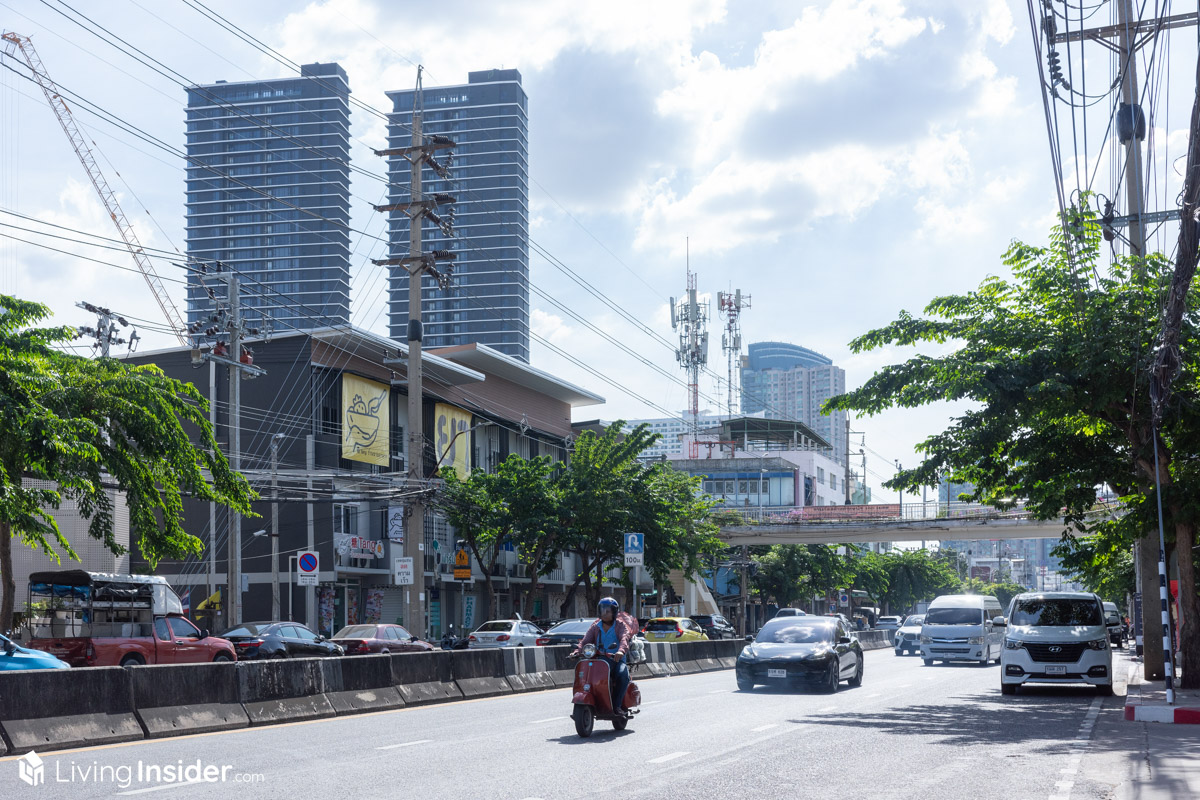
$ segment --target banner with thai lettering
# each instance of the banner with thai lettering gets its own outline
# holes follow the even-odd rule
[[[342,458],[385,467],[390,465],[389,442],[390,435],[389,402],[389,387],[351,374],[342,374],[343,423],[342,428]]]
[[[434,441],[438,467],[452,467],[460,478],[466,477],[470,469],[470,452],[471,436],[469,431],[472,417],[470,412],[449,404],[438,403],[435,407],[435,416]]]

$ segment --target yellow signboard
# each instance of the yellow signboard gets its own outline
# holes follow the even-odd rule
[[[389,387],[385,385],[349,374],[342,374],[342,387],[343,422],[342,429],[342,458],[387,467],[390,462],[389,446],[390,430],[389,407]]]
[[[434,441],[438,467],[453,467],[459,477],[466,477],[470,469],[470,441],[471,413],[452,405],[439,403],[435,407],[435,416]]]
[[[456,551],[455,557],[454,576],[454,580],[471,580],[471,569],[469,556],[466,550],[461,549]]]

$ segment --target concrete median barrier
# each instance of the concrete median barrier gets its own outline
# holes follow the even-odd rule
[[[343,715],[390,710],[403,707],[405,703],[398,690],[392,683],[391,661],[389,655],[365,655],[321,660],[325,690],[324,694],[337,715]]]
[[[883,649],[892,647],[892,631],[882,630],[859,631],[857,635],[860,644],[863,650],[868,650]]]
[[[646,647],[647,662],[641,666],[648,675],[639,675],[639,677],[668,677],[675,674],[673,652],[673,646],[663,643],[655,643],[647,642]]]
[[[674,674],[683,675],[695,674],[702,671],[700,666],[695,659],[695,652],[692,647],[693,642],[680,642],[667,644],[671,657]]]
[[[555,651],[563,648],[534,647],[507,649],[501,651],[504,663],[505,678],[515,692],[524,692],[555,688],[556,684],[553,673],[557,662]]]
[[[253,726],[331,717],[336,713],[326,696],[322,659],[315,658],[236,662],[236,672],[239,698]]]
[[[717,671],[726,668],[719,660],[717,647],[718,641],[710,641],[691,642],[693,659],[702,671]]]
[[[462,692],[454,680],[451,657],[455,654],[463,651],[438,651],[389,654],[393,685],[406,705],[421,705],[462,699]]]
[[[713,643],[716,654],[716,658],[724,669],[735,668],[737,657],[740,653],[747,643],[744,639],[727,639],[717,641]]]
[[[482,648],[472,650],[452,651],[452,668],[455,681],[465,698],[477,698],[490,697],[513,693],[513,687],[506,679],[504,654],[501,648]]]
[[[160,738],[185,734],[237,729],[250,726],[249,716],[239,700],[235,662],[137,666],[128,668],[131,679],[135,712],[148,738]]]
[[[0,672],[0,731],[9,750],[15,754],[36,750],[47,750],[139,740],[146,736],[135,714],[130,670],[120,667],[97,667],[83,669],[14,671]]]

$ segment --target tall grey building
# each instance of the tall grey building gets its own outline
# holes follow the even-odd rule
[[[423,174],[423,191],[455,195],[455,235],[449,239],[427,219],[423,225],[423,249],[447,249],[455,252],[452,286],[442,291],[428,275],[423,279],[422,294],[425,347],[435,348],[478,342],[526,362],[530,359],[527,140],[527,99],[517,69],[469,72],[467,84],[424,88],[423,134],[443,134],[456,142],[451,159],[450,180],[443,180],[427,166]],[[392,337],[403,340],[407,337],[409,275],[403,266],[392,266],[389,284],[389,329]],[[389,149],[410,146],[415,91],[388,91],[394,111],[389,116]],[[403,156],[389,160],[390,204],[407,203],[410,190],[410,164]],[[402,258],[409,250],[409,219],[405,211],[393,211],[390,220],[391,258]]]
[[[747,415],[765,411],[767,417],[803,422],[833,445],[832,457],[844,466],[846,459],[846,414],[843,410],[824,415],[820,408],[827,399],[845,392],[845,371],[834,365],[831,359],[810,349],[784,342],[750,343],[742,371],[742,409]]]
[[[196,86],[187,89],[187,154],[186,243],[189,261],[220,262],[240,273],[243,279],[242,303],[252,320],[256,315],[274,320],[276,329],[325,327],[349,322],[349,87],[346,72],[336,63],[302,65],[300,77]],[[188,282],[188,323],[207,318],[213,307],[211,299],[193,271]]]

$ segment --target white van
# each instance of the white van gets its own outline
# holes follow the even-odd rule
[[[998,600],[994,596],[972,595],[947,595],[938,597],[930,604],[921,628],[920,643],[921,654],[926,666],[933,665],[935,661],[969,660],[985,665],[993,659],[999,664],[1003,650],[1003,628],[994,626],[994,618],[1002,616],[1002,610]]]
[[[1029,682],[1050,683],[1087,683],[1095,686],[1101,695],[1112,695],[1112,655],[1102,602],[1096,594],[1077,592],[1041,592],[1017,595],[1010,604],[1002,661],[1001,689],[1004,694],[1014,694],[1019,686]]]

